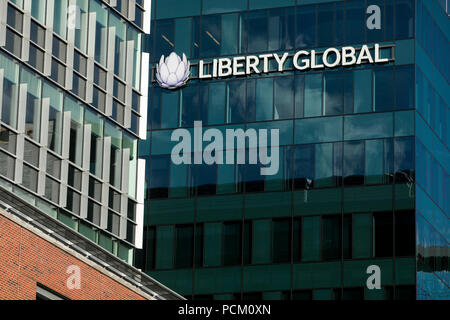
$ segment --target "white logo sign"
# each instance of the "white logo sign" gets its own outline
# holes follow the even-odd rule
[[[364,64],[377,64],[389,62],[389,59],[381,57],[381,50],[379,44],[375,44],[371,49],[367,44],[359,48],[351,46],[346,46],[339,49],[331,47],[322,52],[314,50],[309,51],[301,50],[293,54],[286,52],[282,54],[267,54],[243,56],[239,56],[231,58],[219,58],[208,61],[200,60],[198,63],[198,79],[211,79],[224,78],[232,76],[242,76],[256,74],[264,74],[274,72],[281,72],[289,70],[285,65],[291,65],[296,70],[304,71],[311,70],[319,70],[329,68],[357,66]],[[190,64],[183,53],[183,60],[177,54],[173,52],[165,59],[164,54],[156,66],[156,78],[161,87],[168,89],[176,89],[185,85],[189,79],[190,71]],[[270,69],[271,62],[276,61],[276,69]]]
[[[161,87],[168,89],[174,89],[179,88],[185,85],[189,79],[190,71],[190,64],[187,59],[184,53],[182,59],[173,51],[165,60],[164,54],[161,58],[159,64],[157,64],[156,69],[157,69],[156,76],[157,81]]]

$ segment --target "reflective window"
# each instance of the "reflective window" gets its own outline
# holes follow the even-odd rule
[[[244,81],[228,81],[227,84],[227,96],[226,115],[227,123],[241,123],[245,121],[245,103],[246,89]]]
[[[394,86],[392,85],[394,82],[394,68],[381,68],[383,69],[374,70],[373,74],[374,78],[373,83],[374,87],[373,92],[375,93],[374,98],[374,103],[375,111],[389,111],[393,109],[394,105]]]
[[[76,4],[80,14],[79,19],[79,24],[78,28],[75,28],[75,38],[74,42],[76,47],[84,53],[86,53],[87,47],[88,24],[88,10],[89,0],[77,0]]]
[[[25,164],[23,165],[22,184],[25,188],[26,188],[34,192],[37,192],[38,178],[38,171],[29,166]]]
[[[15,129],[17,127],[18,97],[19,75],[19,65],[5,55],[0,53],[0,65],[3,70],[2,106],[1,113],[1,120]]]
[[[71,118],[70,127],[69,160],[81,166],[82,157],[83,141],[83,107],[74,100],[66,96],[64,100],[64,112],[70,112],[70,120]]]
[[[46,5],[47,1],[45,0],[31,0],[31,14],[32,16],[43,24],[45,24]]]
[[[248,52],[263,52],[268,50],[268,18],[266,9],[261,11],[252,11],[247,14],[248,41]]]
[[[142,45],[141,40],[142,35],[137,30],[130,26],[128,26],[127,33],[127,41],[133,41],[133,69],[128,70],[127,72],[132,72],[133,80],[132,84],[134,89],[140,90],[141,66],[141,50],[142,52],[141,45]]]
[[[90,164],[89,169],[91,173],[101,178],[102,173],[103,153],[103,131],[104,123],[102,117],[93,112],[89,110],[86,110],[85,115],[85,127],[87,124],[90,128]]]
[[[364,184],[364,142],[360,141],[354,141],[344,143],[344,185],[357,185]]]
[[[56,87],[45,82],[43,88],[43,97],[49,99],[49,112],[48,135],[48,140],[47,144],[49,148],[57,153],[61,153],[62,127],[62,117],[63,99],[63,95],[61,91],[56,88]]]
[[[152,157],[151,161],[147,161],[147,163],[150,163],[150,175],[152,178],[149,183],[150,190],[149,191],[149,199],[158,198],[168,198],[169,176],[169,171],[170,157],[166,156],[158,156],[156,157]]]
[[[114,13],[110,12],[109,17],[109,26],[115,28],[115,40],[114,47],[115,51],[114,56],[114,73],[121,78],[125,80],[125,68],[127,59],[126,56],[127,49],[126,46],[126,24],[118,17]]]
[[[24,145],[24,152],[23,156],[24,160],[35,167],[39,167],[39,155],[40,151],[39,147],[32,143],[26,139],[25,138]]]
[[[40,136],[40,129],[41,89],[42,81],[38,78],[32,73],[23,68],[21,68],[20,78],[22,83],[27,85],[26,115],[25,118],[25,127],[26,135],[35,141],[39,142]]]
[[[0,127],[0,148],[1,148],[13,154],[17,153],[16,152],[16,143],[17,135],[10,130],[4,127]]]
[[[23,14],[10,5],[8,5],[7,14],[7,24],[21,33],[22,33],[23,29]]]
[[[414,137],[407,137],[405,138],[396,138],[394,141],[395,158],[394,162],[395,180],[398,183],[412,183],[415,178],[415,156]]]
[[[121,184],[122,164],[122,131],[117,127],[113,125],[106,121],[104,131],[104,137],[111,137],[110,162],[110,171],[109,169],[110,175],[109,180],[110,184],[120,189]]]
[[[239,29],[239,14],[227,14],[222,16],[222,23],[221,28],[225,31],[222,37],[221,55],[228,55],[237,54],[239,51],[239,42],[240,38]]]
[[[314,177],[314,145],[306,145],[304,146],[296,146],[294,150],[294,189],[310,189],[313,187]]]
[[[304,117],[314,117],[322,115],[322,74],[312,74],[310,75],[306,75],[305,80]]]
[[[256,121],[273,120],[273,106],[274,78],[261,78],[256,81]]]
[[[296,47],[301,48],[316,47],[316,32],[315,28],[316,22],[316,9],[314,4],[309,6],[303,6],[297,11],[296,24],[297,22],[296,31]]]
[[[271,51],[285,50],[289,50],[293,49],[295,45],[294,41],[295,37],[295,19],[294,10],[282,8],[283,9],[272,9],[268,11],[269,16],[268,19],[268,50]]]
[[[108,13],[107,9],[102,7],[101,3],[97,0],[92,0],[94,1],[90,1],[90,5],[89,10],[96,14],[95,39],[95,53],[94,57],[96,61],[105,66],[106,66],[106,62],[107,50],[108,46],[107,44],[108,34],[107,30],[108,26]]]
[[[154,30],[155,45],[154,49],[155,53],[153,59],[159,62],[160,57],[163,55],[166,57],[172,52],[173,52],[175,47],[174,43],[175,39],[174,34],[174,25],[173,20],[160,20],[162,21],[157,21]]]
[[[67,15],[67,10],[68,0],[61,0],[59,1],[55,1],[54,4],[54,9],[53,30],[59,35],[65,39],[67,34],[67,20],[68,22]]]
[[[294,113],[293,109],[294,103],[294,77],[280,77],[275,79],[274,84],[274,120],[283,119],[292,119]]]
[[[343,72],[330,72],[328,73],[324,73],[323,94],[323,101],[324,115],[339,115],[343,113]]]
[[[345,11],[346,27],[345,32],[346,36],[346,40],[351,43],[360,43],[364,42],[366,26],[366,7],[364,2],[360,1],[348,1],[345,6],[346,12]]]
[[[129,163],[128,168],[129,166],[128,177],[129,178],[128,185],[128,195],[133,198],[136,198],[136,194],[137,172],[137,151],[138,143],[137,139],[128,134],[124,133],[123,138],[123,149],[129,151]]]
[[[221,43],[222,39],[221,28],[221,15],[215,16],[203,16],[201,22],[202,23],[201,30],[201,57],[213,57],[220,56]]]

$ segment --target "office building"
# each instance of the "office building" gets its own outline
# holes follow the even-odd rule
[[[270,0],[155,0],[152,4],[152,31],[142,45],[150,53],[151,75],[149,90],[147,140],[140,142],[139,153],[146,162],[144,249],[137,255],[136,266],[188,299],[300,299],[449,299],[450,186],[449,125],[449,45],[450,31],[446,1],[382,0],[364,1]],[[195,121],[201,121],[203,132],[215,128],[225,136],[227,129],[279,130],[279,169],[275,175],[261,175],[262,164],[229,162],[208,164],[201,160],[178,164],[172,157],[180,136],[175,130],[185,127],[192,138],[196,132]],[[361,64],[337,65],[321,60],[328,48],[371,52]],[[183,69],[176,69],[184,53],[191,66],[190,78],[181,89],[169,89],[183,84]],[[378,268],[382,289],[370,289],[367,285],[373,269]],[[227,68],[229,60],[237,67],[221,78],[219,68]],[[193,159],[201,141],[193,138]],[[178,53],[180,60],[165,60],[173,52]],[[295,67],[300,61],[310,66],[303,71]],[[278,59],[285,54],[287,58],[281,70]],[[204,136],[203,151],[209,145]]]

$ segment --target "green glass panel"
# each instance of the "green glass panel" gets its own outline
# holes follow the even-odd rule
[[[415,283],[416,279],[416,262],[415,258],[397,258],[395,261],[395,274],[396,284],[399,285],[411,285]]]
[[[157,228],[156,254],[156,269],[168,269],[173,268],[173,252],[174,230],[174,226],[163,226]]]
[[[133,265],[133,260],[134,252],[133,248],[129,247],[130,246],[123,244],[125,243],[120,242],[119,245],[118,253],[118,257],[126,262],[131,265]]]
[[[222,34],[222,38],[221,55],[230,55],[238,53],[238,40],[239,14],[228,14],[222,16],[222,30],[226,30],[226,32]],[[244,2],[241,0],[233,0],[225,2],[218,0],[223,4],[237,2],[235,1]]]
[[[353,214],[353,258],[369,258],[371,255],[371,232],[372,228],[371,223],[372,219],[371,214]]]
[[[74,219],[71,218],[73,217],[69,214],[63,213],[61,210],[58,214],[58,220],[60,221],[69,227],[75,230],[79,229],[78,228],[78,221]]]
[[[236,191],[235,176],[235,168],[236,168],[234,164],[223,164],[217,167],[217,194],[222,194],[233,193]]]
[[[345,212],[359,212],[382,211],[387,211],[392,210],[392,186],[389,185],[385,186],[361,187],[344,188],[344,208]]]
[[[180,19],[175,20],[175,50],[180,57],[182,57],[183,52],[189,59],[190,55],[190,51],[191,43],[190,44],[191,36],[191,24],[192,18],[186,18]]]
[[[378,114],[370,114],[364,115],[346,116],[344,119],[344,140],[353,140],[372,139],[387,138],[393,136],[393,113],[380,113]]]
[[[156,19],[162,19],[176,17],[182,17],[199,15],[201,10],[201,0],[180,1],[178,0],[166,0],[162,1],[156,1]]]
[[[315,216],[313,217],[304,217],[302,222],[302,261],[315,261],[320,260],[320,247],[321,221],[319,216]]]
[[[218,220],[227,221],[234,220],[238,220],[242,219],[243,195],[231,195],[229,196],[203,197],[197,199],[197,216],[196,218],[197,222],[218,221]]]
[[[180,165],[175,165],[171,162],[170,173],[170,181],[169,196],[170,198],[179,197],[185,197],[187,192],[187,166],[182,164]]]
[[[204,223],[204,266],[206,267],[221,266],[221,253],[222,231],[222,223]]]
[[[396,40],[395,45],[395,65],[414,64],[415,62],[415,43],[414,39],[410,39],[408,40]]]
[[[253,194],[249,194],[246,196],[245,211],[245,217],[249,219],[272,217],[286,217],[291,216],[291,193],[282,193],[279,192],[275,193]]]
[[[99,235],[99,245],[110,252],[114,251],[113,250],[113,243],[112,238],[108,235],[101,233]]]
[[[326,263],[311,263],[297,264],[293,266],[293,284],[294,290],[299,289],[307,289],[322,288],[339,287],[341,284],[341,262],[330,262]]]
[[[194,221],[194,199],[172,199],[170,200],[157,200],[151,201],[150,210],[151,221],[152,225],[157,224],[166,224],[185,223],[189,223]]]
[[[304,144],[326,142],[333,142],[342,140],[342,117],[327,117],[325,118],[304,119],[295,121],[295,144]]]
[[[298,216],[318,214],[337,213],[341,211],[342,203],[342,188],[333,188],[335,189],[317,190],[308,190],[298,191],[294,192],[294,216]]]
[[[372,110],[372,70],[358,70],[354,72],[354,113],[358,113],[371,112]]]
[[[270,263],[271,255],[271,240],[270,236],[271,230],[271,220],[254,220],[253,223],[253,237],[252,260],[252,264],[259,264]]]
[[[289,290],[291,286],[291,268],[290,264],[272,264],[274,265],[256,266],[250,266],[244,267],[244,277],[243,290],[253,292],[257,291],[280,290]]]
[[[319,188],[333,186],[334,182],[333,173],[333,144],[329,143],[330,144],[318,144],[315,146],[316,150],[315,155],[315,174],[314,187]]]
[[[383,140],[368,140],[365,144],[365,184],[381,184],[383,181]]]
[[[247,125],[247,129],[252,128],[258,131],[261,129],[267,129],[268,133],[267,144],[270,148],[271,144],[271,130],[279,130],[279,146],[289,145],[293,145],[293,121],[289,120],[280,121],[272,121],[268,122],[252,123]]]
[[[195,271],[195,294],[208,294],[216,292],[241,292],[241,267],[229,267],[227,268],[209,268],[199,269]]]
[[[162,271],[150,272],[149,275],[166,286],[173,290],[179,294],[184,295],[192,295],[192,282],[193,272],[190,268],[186,270],[166,271]]]
[[[202,13],[204,14],[223,13],[234,11],[239,11],[246,10],[247,8],[247,0],[229,0],[225,1],[221,0],[203,0],[202,7]]]
[[[317,74],[307,75],[305,79],[305,91],[304,112],[304,117],[316,117],[322,115],[322,74]]]
[[[295,0],[279,0],[275,1],[271,0],[249,0],[249,5],[250,9],[258,9],[269,8],[280,7],[291,6],[295,5]]]
[[[80,233],[89,239],[94,242],[97,242],[97,231],[93,230],[92,227],[83,223],[80,223],[79,230]]]
[[[179,96],[179,92],[177,91],[163,90],[161,96],[161,128],[176,128],[178,125],[178,114]]]
[[[214,82],[209,85],[208,114],[208,125],[219,124],[224,124],[225,120],[225,109],[226,101],[225,103],[226,94],[225,92],[226,86],[225,82]]]
[[[404,111],[402,112],[396,112],[395,115],[395,137],[411,136],[414,135],[414,111]]]
[[[273,78],[264,78],[256,80],[256,121],[273,120]]]
[[[408,183],[406,184],[396,184],[394,187],[395,201],[394,205],[396,210],[416,209],[415,208],[415,184]]]

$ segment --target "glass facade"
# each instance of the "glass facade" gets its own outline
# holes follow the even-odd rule
[[[141,66],[148,62],[148,53],[142,53],[142,36],[150,31],[143,23],[145,17],[150,18],[151,1],[46,0],[6,1],[2,0],[0,4],[0,126],[0,187],[21,196],[25,200],[129,263],[133,264],[135,248],[142,246],[143,210],[144,199],[140,195],[144,185],[140,178],[143,160],[138,160],[138,140],[145,138],[146,110],[140,110],[141,101],[147,101],[147,81],[141,81]]]
[[[372,2],[355,0],[339,1],[193,0],[189,1],[155,0],[152,4],[152,34],[143,41],[143,48],[151,53],[152,71],[162,55],[167,56],[173,51],[190,59],[192,76],[186,87],[172,91],[160,88],[152,74],[149,91],[147,140],[140,142],[139,155],[146,160],[146,183],[144,247],[137,257],[136,266],[189,299],[292,299],[296,300],[449,298],[449,205],[448,201],[449,177],[448,125],[449,121],[448,58],[448,19],[440,1],[385,0]],[[271,176],[260,175],[260,164],[173,164],[171,134],[177,127],[193,131],[194,121],[202,121],[204,129],[215,128],[224,133],[228,129],[280,129],[280,164],[278,174]],[[382,57],[390,59],[387,64],[304,71],[291,70],[266,74],[213,79],[198,79],[198,60],[202,59],[315,49],[380,43]],[[368,4],[379,5],[383,28],[370,30],[366,26]],[[382,290],[369,290],[366,285],[369,265],[378,265],[381,271]],[[276,61],[270,61],[270,69],[276,68]]]

